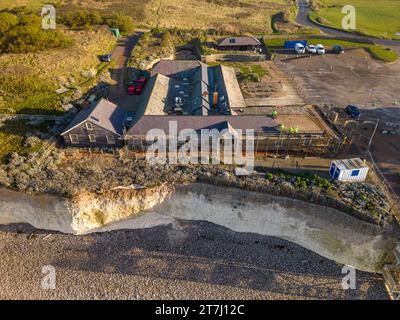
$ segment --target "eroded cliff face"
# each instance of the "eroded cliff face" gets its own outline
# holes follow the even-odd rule
[[[177,219],[208,221],[239,232],[249,232],[278,237],[294,242],[323,256],[343,264],[352,265],[361,270],[375,272],[380,270],[384,258],[393,247],[396,239],[394,235],[374,225],[365,223],[336,210],[291,199],[232,188],[225,188],[203,184],[191,184],[172,186],[166,185],[154,188],[137,190],[125,189],[112,190],[102,194],[83,194],[72,199],[66,199],[48,195],[34,197],[8,190],[0,190],[0,224],[19,223],[28,223],[40,229],[56,230],[66,233],[81,234],[119,229],[134,229],[150,227],[172,223]]]

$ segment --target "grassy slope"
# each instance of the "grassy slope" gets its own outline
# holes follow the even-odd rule
[[[317,12],[312,13],[310,17],[315,18],[320,17],[329,21],[330,25],[341,29],[341,22],[344,15],[341,12],[341,8],[345,5],[352,4],[356,9],[356,31],[365,34],[381,38],[385,38],[400,39],[400,36],[396,36],[396,33],[400,32],[400,0],[381,0],[377,1],[365,0],[353,0],[349,2],[348,0],[318,0],[319,3],[324,6]]]
[[[275,13],[289,7],[288,2],[284,0],[219,0],[215,1],[195,0],[156,0],[152,0],[153,24],[158,24],[162,27],[197,28],[203,29],[216,28],[234,32],[271,32],[271,16]]]
[[[28,121],[22,120],[16,121],[7,121],[0,126],[0,163],[5,163],[10,153],[15,152],[23,155],[27,155],[36,152],[41,148],[42,144],[40,143],[34,147],[29,147],[24,145],[25,135],[29,132],[31,133],[35,131],[47,132],[49,128],[54,125],[54,121],[45,122],[38,126],[31,125]]]
[[[175,27],[185,29],[197,28],[202,29],[216,28],[236,32],[271,32],[271,18],[273,14],[286,9],[290,7],[290,0],[128,0],[104,0],[100,1],[96,0],[50,0],[48,1],[69,8],[76,8],[96,10],[110,12],[120,12],[130,15],[140,25],[147,27]],[[28,5],[38,10],[46,1],[44,0],[15,0],[12,5]],[[0,0],[0,9],[10,7],[9,0]]]
[[[42,7],[46,4],[57,4],[61,1],[59,0],[47,0],[49,1],[41,0],[0,0],[0,10],[3,9],[8,9],[12,7],[27,6],[34,9],[38,9]]]
[[[75,78],[77,84],[84,80],[81,75],[81,72],[95,67],[99,64],[97,55],[103,54],[115,43],[115,39],[105,28],[98,31],[67,32],[74,40],[74,44],[71,48],[63,49],[49,50],[42,52],[27,54],[9,54],[0,56],[0,90],[1,94],[0,99],[0,113],[57,113],[60,109],[60,97],[55,94],[54,90],[59,88],[60,82],[56,78],[65,78],[71,76]]]

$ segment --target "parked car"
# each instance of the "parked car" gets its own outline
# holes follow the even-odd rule
[[[359,118],[361,117],[361,113],[358,107],[354,105],[348,105],[345,110],[348,115],[352,118]]]
[[[138,78],[142,78],[140,77],[149,78],[150,76],[150,72],[149,72],[145,70],[140,70],[139,72],[138,70],[137,77]]]
[[[314,45],[307,45],[306,48],[306,50],[308,53],[315,54],[317,53],[317,51]]]
[[[102,56],[101,57],[101,61],[104,62],[111,62],[112,56],[111,54],[107,54]]]
[[[143,91],[145,83],[143,82],[138,81],[134,80],[136,81],[131,81],[128,85],[127,89],[127,93],[130,95],[140,95]]]
[[[135,75],[133,80],[128,84],[127,91],[129,95],[140,95],[142,92],[150,76],[150,72],[143,70],[139,70]]]
[[[333,49],[332,49],[334,53],[339,54],[343,54],[344,52],[343,48],[341,46],[337,45],[333,46]]]
[[[304,54],[305,52],[305,46],[304,48],[303,44],[299,43],[296,43],[295,45],[295,49],[294,47],[296,53],[299,54]]]
[[[321,44],[317,44],[316,47],[316,52],[321,55],[325,54],[325,49],[323,45]]]

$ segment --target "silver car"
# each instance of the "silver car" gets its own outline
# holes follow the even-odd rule
[[[308,53],[315,54],[317,53],[316,47],[313,45],[307,45],[306,48],[306,50]]]
[[[316,47],[316,49],[317,53],[321,55],[325,54],[325,49],[323,45],[322,44],[318,44]]]

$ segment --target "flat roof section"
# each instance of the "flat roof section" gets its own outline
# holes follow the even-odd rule
[[[175,121],[177,124],[177,130],[190,129],[198,130],[203,129],[219,128],[223,123],[227,123],[235,130],[240,129],[244,130],[248,129],[252,129],[256,132],[273,133],[279,133],[279,124],[288,124],[287,128],[294,125],[295,123],[299,123],[298,118],[303,120],[302,124],[298,125],[299,133],[319,134],[323,134],[324,131],[316,126],[312,120],[309,120],[312,126],[303,125],[304,123],[308,123],[307,116],[296,117],[296,122],[291,122],[291,118],[282,119],[280,116],[278,119],[273,119],[269,116],[249,116],[215,115],[209,116],[144,116],[135,123],[128,132],[128,135],[141,135],[145,134],[152,129],[160,129],[168,134],[170,121]]]
[[[363,162],[360,158],[353,158],[351,159],[347,159],[333,160],[332,162],[341,170],[351,170],[355,169],[368,168],[367,164]]]

